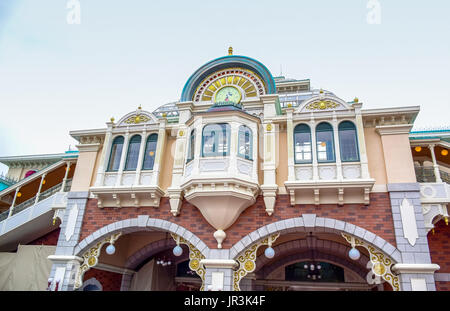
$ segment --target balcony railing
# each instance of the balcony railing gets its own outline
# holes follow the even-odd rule
[[[34,205],[36,201],[36,194],[35,196],[13,207],[13,211],[12,215],[14,215]],[[48,198],[59,191],[60,191],[63,183],[61,181],[61,183],[54,186],[44,191],[39,194],[38,202]],[[68,192],[70,189],[72,181],[72,179],[68,179],[66,182],[65,188],[64,188],[63,192]],[[7,219],[9,214],[9,210],[7,210],[0,214],[0,221]]]
[[[433,167],[422,167],[416,166],[415,169],[416,176],[417,180],[417,182],[422,183],[432,183],[436,182],[435,172]],[[439,170],[442,181],[446,183],[450,184],[450,174],[442,170]]]

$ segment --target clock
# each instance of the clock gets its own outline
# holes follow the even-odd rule
[[[215,103],[219,105],[235,105],[239,104],[240,101],[242,96],[240,91],[236,88],[232,86],[226,86],[218,90],[215,96]]]

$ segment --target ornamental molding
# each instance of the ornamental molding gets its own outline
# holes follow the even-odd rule
[[[122,234],[122,232],[119,232],[105,238],[90,248],[82,255],[83,263],[79,266],[75,279],[74,289],[80,288],[83,284],[83,279],[84,273],[88,271],[90,268],[95,267],[98,263],[98,258],[100,255],[102,246],[107,243],[113,244]]]
[[[410,203],[408,199],[404,198],[400,206],[400,212],[402,221],[402,225],[404,234],[404,238],[406,238],[411,246],[415,245],[417,239],[419,238],[417,226],[415,214],[415,210],[413,204]]]
[[[295,109],[294,113],[306,113],[326,111],[349,110],[354,109],[350,105],[341,99],[337,97],[328,95],[320,94],[307,100],[299,106],[299,107]]]
[[[369,284],[381,284],[381,278],[385,281],[391,285],[394,291],[401,291],[400,285],[399,278],[397,274],[393,272],[393,267],[395,264],[394,260],[389,256],[373,246],[373,245],[367,243],[358,238],[346,233],[341,233],[345,240],[355,248],[359,246],[364,248],[368,251],[370,260],[367,265],[370,270],[367,276],[367,280]]]
[[[240,291],[240,282],[246,275],[255,271],[256,267],[257,252],[258,248],[264,245],[272,245],[277,239],[280,235],[280,233],[276,233],[254,244],[245,250],[242,255],[237,256],[237,262],[239,266],[235,272],[234,270],[233,277],[233,291]]]
[[[413,124],[396,124],[392,125],[384,125],[376,126],[375,128],[377,133],[381,135],[381,136],[386,135],[394,135],[409,134],[413,126]]]
[[[392,268],[392,270],[398,273],[419,273],[430,274],[434,274],[434,272],[440,269],[440,266],[436,264],[395,264]]]
[[[159,120],[150,112],[143,110],[139,108],[135,111],[131,112],[124,116],[118,121],[116,126],[120,127],[123,126],[132,126],[146,124],[158,124]]]

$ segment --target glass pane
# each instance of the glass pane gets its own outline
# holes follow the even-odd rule
[[[212,124],[206,126],[203,131],[203,148],[202,148],[204,156],[211,156],[228,155],[228,147],[230,135],[229,124]]]
[[[191,132],[190,139],[188,153],[188,155],[187,160],[189,161],[193,159],[194,158],[195,144],[195,130],[194,130]]]
[[[152,136],[154,137],[149,137],[147,141],[144,158],[143,167],[144,170],[151,170],[153,169],[156,152],[157,142],[157,135]]]
[[[334,155],[333,134],[334,133],[330,132],[326,131],[327,132],[318,132],[316,133],[317,145],[317,153],[318,161],[335,161]]]
[[[340,130],[339,133],[341,153],[342,161],[359,161],[359,156],[358,151],[356,134],[355,130],[351,129],[349,130]]]
[[[110,159],[108,169],[108,171],[116,171],[119,169],[121,156],[123,147],[123,138],[119,136],[119,139],[115,139],[112,146],[111,151]]]
[[[241,126],[239,130],[238,154],[241,156],[245,157],[246,159],[250,159],[252,158],[251,153],[251,131],[248,127],[244,126]]]
[[[294,147],[295,157],[295,161],[298,162],[310,162],[311,158],[311,136],[309,132],[296,132],[294,135],[295,146]]]
[[[139,152],[141,141],[141,140],[140,136],[134,136],[130,141],[128,149],[127,159],[126,163],[125,170],[136,170],[139,156]]]

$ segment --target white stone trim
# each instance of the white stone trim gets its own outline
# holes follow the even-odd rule
[[[406,264],[398,263],[393,266],[392,270],[399,273],[416,273],[433,274],[435,271],[440,269],[440,266],[436,264]]]
[[[229,259],[203,259],[199,262],[207,268],[231,268],[233,269],[237,267],[239,265],[238,264],[235,260]]]

